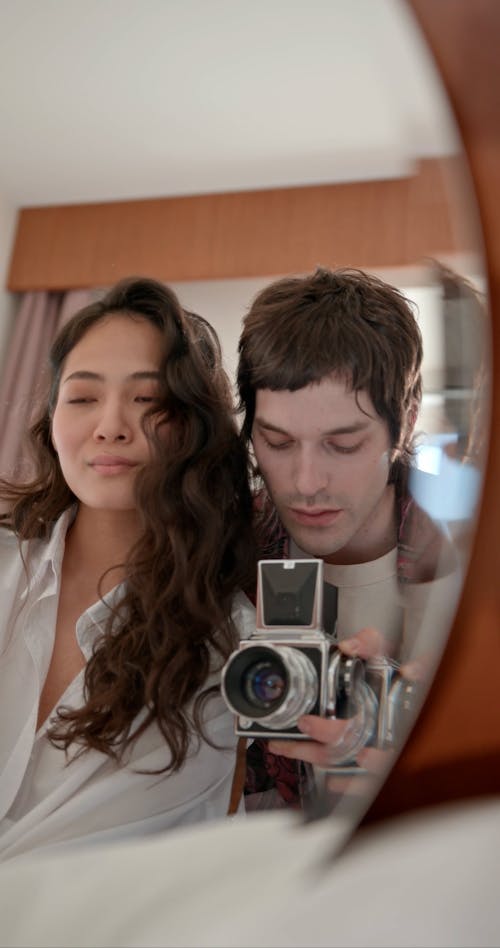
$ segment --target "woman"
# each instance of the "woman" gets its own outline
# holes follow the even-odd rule
[[[227,811],[234,761],[233,722],[218,693],[218,671],[239,637],[252,631],[253,610],[241,589],[253,586],[255,560],[246,456],[234,422],[227,379],[221,367],[217,337],[201,317],[183,311],[173,291],[150,279],[123,280],[100,301],[81,310],[58,334],[50,354],[51,380],[47,405],[30,431],[37,470],[28,484],[0,483],[0,497],[11,505],[0,532],[1,615],[0,620],[0,692],[4,719],[0,732],[0,854],[5,858],[42,846],[143,835],[175,825],[223,815]]]

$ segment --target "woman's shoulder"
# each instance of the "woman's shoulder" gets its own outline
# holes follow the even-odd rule
[[[14,531],[3,527],[0,530],[0,582],[2,605],[5,605],[5,598],[8,597],[10,592],[18,588],[19,577],[25,572],[26,554],[26,540],[23,544]]]
[[[46,524],[44,536],[21,539],[14,530],[6,526],[0,526],[0,576],[9,566],[14,567],[18,563],[24,568],[29,564],[31,568],[35,567],[46,558],[54,558],[58,552],[64,548],[64,539],[68,524],[73,516],[72,511],[65,511],[55,522]]]
[[[11,559],[20,555],[20,540],[14,531],[8,527],[0,526],[0,556],[2,560],[7,559]]]

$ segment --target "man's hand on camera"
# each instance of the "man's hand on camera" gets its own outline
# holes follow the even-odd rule
[[[379,630],[372,627],[365,627],[359,631],[356,635],[345,639],[339,642],[338,647],[345,655],[366,659],[389,655],[390,651],[386,638]]]
[[[348,747],[357,724],[356,718],[344,720],[313,715],[303,715],[298,720],[297,724],[300,731],[309,737],[310,741],[284,740],[274,739],[269,741],[268,748],[273,754],[307,762],[320,767],[326,768],[334,762],[336,755],[340,758]],[[354,636],[339,642],[339,650],[348,656],[364,659],[374,658],[387,653],[387,641],[381,632],[371,627],[366,627]]]
[[[353,727],[353,719],[346,720],[330,719],[312,715],[303,715],[298,720],[297,724],[300,730],[309,737],[310,741],[285,740],[273,739],[268,742],[268,748],[273,754],[303,761],[325,768],[330,765],[335,754],[335,748],[339,751],[349,742]]]

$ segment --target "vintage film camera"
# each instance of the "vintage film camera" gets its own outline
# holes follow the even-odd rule
[[[366,660],[347,657],[340,652],[331,636],[324,631],[323,614],[323,561],[310,559],[259,560],[256,609],[256,632],[231,654],[222,671],[222,693],[226,703],[235,716],[235,730],[239,736],[309,740],[297,727],[296,720],[304,713],[352,720],[346,744],[333,749],[331,770],[358,769],[354,759],[364,746],[389,748],[399,741],[414,705],[413,686],[398,675],[398,664],[384,658]]]

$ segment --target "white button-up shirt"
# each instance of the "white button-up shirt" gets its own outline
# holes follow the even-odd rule
[[[132,746],[125,763],[118,765],[106,755],[91,749],[68,763],[64,751],[53,746],[47,738],[47,721],[36,731],[39,702],[53,651],[65,535],[73,514],[70,510],[59,519],[48,542],[39,540],[21,543],[9,531],[0,529],[0,694],[2,717],[0,728],[0,860],[41,847],[142,836],[180,825],[226,815],[235,761],[234,720],[219,694],[207,700],[204,713],[205,734],[218,745],[214,748],[193,734],[190,750],[180,771],[169,774],[145,774],[137,771],[157,770],[169,762],[170,752],[156,724],[152,724]],[[118,587],[83,613],[76,624],[77,641],[85,659],[89,659],[93,645],[109,616],[109,604],[120,591]],[[242,592],[235,597],[232,616],[242,638],[255,630],[254,608]],[[83,703],[83,669],[67,688],[58,703],[76,707]],[[205,686],[216,683],[219,676],[215,672]]]

